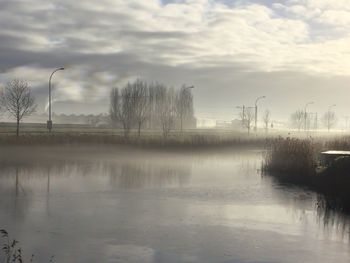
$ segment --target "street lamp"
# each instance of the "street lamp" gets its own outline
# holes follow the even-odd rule
[[[257,102],[261,99],[263,99],[267,97],[265,96],[260,96],[262,97],[258,97],[255,102],[255,125],[254,129],[256,133],[257,131],[257,117],[258,111]]]
[[[310,102],[306,103],[305,107],[304,108],[304,129],[306,132],[307,126],[307,112],[306,112],[308,104],[309,105],[314,104],[313,100],[312,102]]]
[[[183,94],[181,91],[181,106],[180,115],[180,119],[181,133],[183,130],[183,113],[184,107],[183,102],[184,104],[183,99],[185,98],[182,98]],[[184,88],[183,87],[183,91],[186,91],[188,89],[194,89],[194,86],[189,86]]]
[[[49,78],[49,120],[47,122],[47,127],[49,131],[50,133],[52,129],[51,109],[51,80],[55,72],[62,70],[64,70],[64,67],[60,67],[60,68],[55,69],[51,74]]]

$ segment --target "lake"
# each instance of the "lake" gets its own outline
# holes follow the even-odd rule
[[[19,241],[27,259],[34,253],[34,262],[49,262],[50,257],[54,254],[54,262],[251,262],[350,262],[349,227],[349,217],[329,208],[326,198],[308,190],[279,183],[268,176],[261,176],[260,171],[262,152],[258,150],[210,150],[199,151],[130,149],[126,147],[79,146],[63,147],[2,147],[0,154],[0,228],[4,228]]]

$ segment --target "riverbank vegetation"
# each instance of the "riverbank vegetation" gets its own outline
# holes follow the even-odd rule
[[[125,137],[123,131],[105,131],[83,132],[80,130],[74,130],[72,131],[66,131],[50,133],[45,132],[39,133],[33,132],[23,133],[18,137],[10,133],[0,133],[0,145],[70,145],[87,144],[116,145],[126,145],[144,147],[173,148],[212,148],[216,147],[225,148],[229,147],[238,148],[245,148],[250,147],[263,149],[270,139],[263,136],[248,136],[242,133],[236,132],[197,131],[193,130],[171,132],[167,137],[163,137],[160,132],[155,131],[143,132],[140,137],[137,130],[130,132],[128,137]]]
[[[10,263],[18,263],[31,262],[35,262],[35,258],[34,254],[30,254],[29,260],[26,260],[26,257],[24,256],[22,248],[19,245],[19,241],[15,239],[12,239],[9,234],[5,229],[0,229],[0,234],[3,241],[1,248],[0,258],[1,262]],[[49,260],[47,261],[50,263],[54,262],[54,256],[51,256]]]
[[[330,165],[325,165],[321,162],[320,153],[327,150],[333,150],[350,151],[350,137],[342,137],[328,140],[316,139],[278,138],[270,141],[262,163],[262,170],[263,174],[272,176],[282,182],[295,184],[308,187],[323,194],[325,194],[338,200],[343,204],[342,209],[350,213],[350,193],[348,187],[350,184],[350,157],[339,157]]]

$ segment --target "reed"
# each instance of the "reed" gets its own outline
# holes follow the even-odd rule
[[[319,139],[317,140],[309,139],[281,138],[271,141],[268,147],[262,163],[262,172],[267,175],[270,175],[282,182],[292,183],[301,186],[307,187],[315,191],[325,195],[329,199],[337,200],[337,204],[341,204],[340,207],[343,212],[350,213],[350,195],[348,188],[350,181],[350,158],[346,157],[339,158],[330,166],[323,169],[315,169],[319,166],[318,159],[318,155],[321,151],[328,150],[350,150],[350,137],[343,137],[326,140]]]
[[[264,148],[268,139],[264,137],[249,137],[245,135],[224,133],[225,134],[195,133],[174,133],[165,138],[156,133],[146,133],[140,137],[135,134],[132,134],[127,138],[120,134],[79,133],[68,133],[36,134],[26,134],[19,137],[11,135],[0,135],[0,145],[30,145],[73,144],[90,144],[123,145],[131,145],[145,147],[156,147],[160,148],[169,147],[193,148],[214,147],[248,147],[246,146]]]
[[[262,165],[262,172],[267,173],[280,177],[299,179],[305,179],[310,176],[315,174],[317,148],[318,148],[315,142],[309,139],[285,138],[280,138],[270,141],[267,148]]]
[[[7,263],[26,263],[25,259],[23,255],[22,248],[18,246],[19,242],[15,239],[12,239],[9,234],[5,229],[0,229],[0,234],[4,241],[4,242],[1,247],[2,247],[4,262]],[[29,260],[29,262],[34,262],[34,255],[32,254]],[[49,262],[54,262],[54,256],[50,256],[52,257],[49,260]],[[0,255],[0,259],[2,258]]]

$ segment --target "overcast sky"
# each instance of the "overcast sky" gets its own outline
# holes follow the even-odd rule
[[[266,95],[266,99],[260,102],[261,110],[268,108],[275,119],[287,118],[292,111],[303,107],[308,101],[316,101],[308,108],[321,114],[335,102],[339,120],[350,113],[350,5],[348,0],[287,0],[283,1],[253,0],[249,1],[219,0],[88,0],[81,1],[65,0],[0,0],[0,83],[4,84],[11,78],[21,78],[29,81],[37,98],[39,112],[44,112],[47,101],[48,77],[54,68],[63,66],[67,69],[54,75],[54,100],[53,111],[57,113],[87,113],[108,112],[108,93],[112,87],[122,87],[126,82],[139,78],[152,81],[158,81],[177,87],[183,84],[194,85],[195,109],[197,117],[228,119],[235,117],[237,105],[252,106],[257,96]]]

